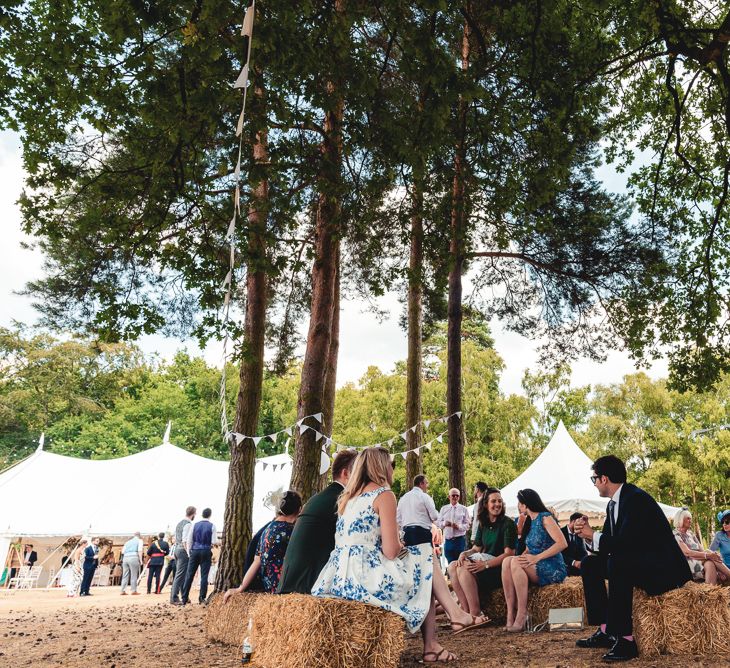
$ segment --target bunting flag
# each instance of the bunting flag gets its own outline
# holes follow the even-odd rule
[[[242,98],[241,109],[235,129],[235,135],[238,139],[238,157],[234,171],[234,208],[233,215],[226,232],[225,239],[230,245],[230,257],[228,271],[221,285],[220,289],[224,291],[222,311],[220,317],[221,329],[224,333],[222,352],[222,369],[219,393],[219,400],[221,415],[221,429],[227,440],[232,436],[238,445],[245,439],[246,435],[236,434],[231,434],[229,424],[227,412],[227,397],[226,366],[228,359],[228,346],[229,342],[228,329],[232,296],[233,281],[235,270],[236,242],[235,234],[237,218],[241,212],[240,206],[241,194],[241,161],[243,145],[243,135],[252,44],[253,24],[255,12],[255,1],[246,9],[240,35],[247,38],[246,59],[233,87],[242,90]],[[259,441],[253,440],[256,446]]]

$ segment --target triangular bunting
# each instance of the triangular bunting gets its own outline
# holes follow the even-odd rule
[[[241,166],[241,161],[240,156],[234,170],[234,177],[237,182],[240,178]]]
[[[241,31],[241,36],[248,36],[249,38],[252,36],[255,6],[255,3],[246,9]]]
[[[415,425],[410,428],[411,433],[412,432],[415,433],[418,427],[418,425]]]
[[[255,446],[258,446],[259,442],[261,441],[263,437],[256,436],[258,437],[251,437],[253,441]]]
[[[221,285],[221,289],[225,289],[231,283],[232,273],[232,272],[233,271],[229,270],[222,284]]]
[[[424,420],[424,422],[423,423],[426,429],[430,426],[431,422],[431,420]]]
[[[301,434],[305,433],[308,429],[312,429],[312,428],[306,425],[302,424],[300,424],[300,434]]]
[[[246,437],[243,434],[237,433],[232,434],[234,435],[236,442],[237,445],[240,445]]]
[[[387,442],[389,446],[392,446],[394,442],[394,440],[396,439],[392,438],[387,441]]]
[[[461,419],[462,413],[462,411],[458,411],[454,414],[460,419]]]
[[[268,463],[264,462],[263,461],[262,466],[263,470],[267,470],[266,469],[268,465]]]
[[[233,87],[235,89],[241,89],[246,88],[248,82],[249,68],[247,63],[241,71]]]
[[[292,436],[292,431],[293,431],[291,427],[288,427],[284,429],[284,431],[288,436]]]
[[[242,134],[244,122],[245,112],[246,111],[242,109],[237,122],[236,131],[236,135],[238,138]]]
[[[406,431],[400,434],[403,440],[407,440],[407,435],[408,431]]]
[[[324,435],[318,431],[314,430],[315,432],[315,441],[317,441],[317,442],[322,439]]]
[[[276,442],[278,435],[281,432],[277,432],[265,436],[264,438],[268,439],[272,442]]]
[[[404,452],[399,453],[405,461],[407,459],[408,451],[404,451]]]
[[[321,412],[311,415],[311,417],[318,421],[321,424],[323,416],[323,414],[324,413]]]
[[[235,212],[234,215],[229,224],[229,226],[226,235],[226,240],[230,240],[234,235],[235,233],[236,219]]]
[[[432,441],[422,446],[430,451],[432,448],[432,443],[433,443]]]
[[[436,440],[441,443],[443,442],[443,434],[441,434],[437,436]]]
[[[270,465],[272,466],[272,471],[275,471],[276,470],[278,465],[274,464]]]

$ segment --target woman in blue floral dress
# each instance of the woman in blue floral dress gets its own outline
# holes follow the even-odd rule
[[[277,503],[277,514],[275,518],[266,528],[261,535],[255,557],[245,575],[242,584],[237,588],[229,589],[224,596],[224,601],[228,600],[233,593],[246,591],[259,574],[265,592],[275,593],[279,583],[283,562],[295,522],[302,508],[302,499],[298,492],[289,489]]]
[[[380,446],[364,449],[357,457],[349,480],[338,501],[338,517],[335,539],[335,548],[312,589],[314,596],[342,598],[374,605],[402,616],[411,634],[420,628],[424,638],[424,663],[455,661],[456,657],[439,644],[436,635],[434,597],[441,603],[450,618],[455,633],[485,625],[489,620],[482,617],[475,617],[460,609],[451,596],[440,568],[434,564],[432,547],[427,544],[405,547],[400,542],[396,517],[396,499],[391,490],[393,467],[388,451]]]
[[[530,521],[529,533],[526,538],[526,551],[519,556],[506,557],[502,563],[502,579],[507,608],[507,631],[518,632],[524,630],[527,617],[528,587],[530,583],[540,586],[562,582],[568,575],[561,553],[567,546],[567,542],[555,519],[547,509],[537,493],[530,489],[519,490],[517,497],[519,512],[527,515]]]

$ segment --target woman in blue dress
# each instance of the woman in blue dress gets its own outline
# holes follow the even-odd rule
[[[525,489],[518,492],[518,509],[521,514],[526,514],[530,522],[529,531],[526,537],[526,551],[519,556],[507,557],[502,563],[502,579],[507,609],[507,631],[518,632],[525,629],[527,614],[528,588],[530,583],[540,586],[562,582],[567,576],[566,567],[561,553],[567,546],[567,542],[555,519],[544,505],[537,492],[530,489]]]
[[[387,450],[381,447],[370,447],[363,450],[356,459],[347,485],[339,497],[334,550],[311,590],[314,596],[348,599],[377,606],[403,617],[410,633],[421,630],[424,641],[423,663],[452,662],[457,657],[439,644],[436,634],[434,598],[440,602],[449,617],[454,633],[484,626],[490,620],[481,616],[475,617],[462,610],[451,596],[443,574],[433,558],[433,549],[429,543],[406,547],[400,542],[396,517],[396,500],[391,488],[394,465]]]

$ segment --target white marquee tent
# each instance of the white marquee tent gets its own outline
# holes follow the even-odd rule
[[[522,489],[531,488],[538,492],[546,506],[555,508],[559,515],[578,511],[586,513],[605,514],[607,499],[600,497],[590,478],[592,474],[592,461],[580,448],[569,434],[561,420],[548,445],[527,469],[509,484],[502,488],[502,495],[507,507],[507,514],[513,517],[517,515],[517,492]],[[679,509],[665,504],[659,504],[667,517],[673,517]]]
[[[58,545],[71,536],[130,537],[136,530],[146,535],[173,530],[188,505],[196,506],[199,512],[206,507],[213,509],[212,520],[220,532],[223,525],[224,504],[228,482],[228,462],[208,459],[182,449],[170,443],[166,435],[163,444],[148,450],[121,458],[105,460],[88,460],[64,456],[44,451],[41,445],[33,455],[0,474],[0,566],[4,563],[10,539],[55,537]],[[278,488],[286,489],[290,481],[292,460],[287,453],[260,459],[256,462],[253,507],[253,527],[255,531],[272,518],[273,512],[264,503],[267,493]]]

